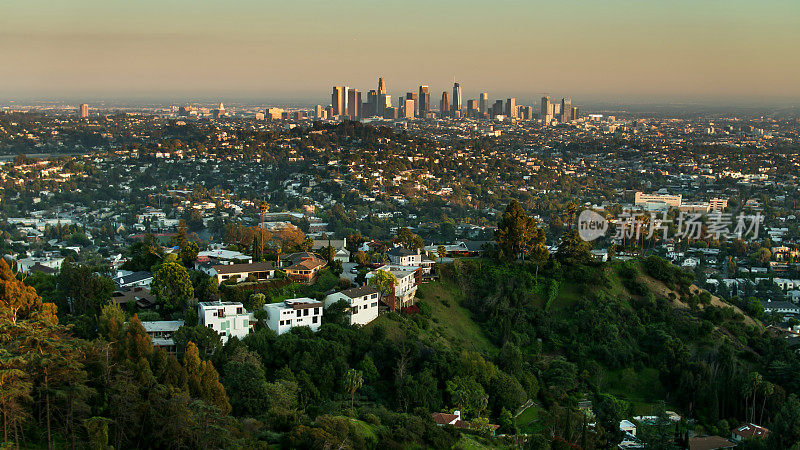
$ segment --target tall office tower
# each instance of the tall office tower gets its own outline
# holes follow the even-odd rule
[[[347,113],[347,92],[348,88],[344,86],[334,86],[332,93],[331,105],[333,109],[333,116],[343,115]]]
[[[440,115],[443,117],[448,116],[450,111],[449,98],[448,93],[447,91],[443,91],[440,103]]]
[[[81,118],[88,118],[89,114],[89,108],[88,104],[81,104],[79,110],[80,119]]]
[[[399,97],[398,98],[398,116],[400,116],[404,117],[405,115],[405,104],[406,98],[405,96],[401,96]]]
[[[452,107],[452,111],[461,111],[462,107],[463,107],[462,102],[462,93],[461,89],[460,84],[456,82],[453,87]]]
[[[471,99],[467,101],[467,116],[470,117],[477,117],[478,115],[478,104],[477,100]]]
[[[573,107],[572,110],[572,118],[573,120],[577,120],[579,117],[579,111],[578,107]]]
[[[562,98],[561,103],[561,122],[567,122],[572,120],[571,115],[572,111],[571,102],[571,98]]]
[[[387,94],[386,89],[385,83],[383,78],[381,77],[380,76],[378,83],[378,95],[383,95]]]
[[[332,106],[328,106],[325,110],[325,117],[326,119],[330,119],[333,117],[334,113],[333,107]]]
[[[418,103],[417,110],[418,108],[418,117],[424,118],[426,114],[430,111],[430,93],[429,86],[424,85],[419,86]]]
[[[484,92],[480,94],[479,105],[481,115],[485,114],[487,112],[488,104],[488,93]]]
[[[413,100],[414,102],[414,116],[418,116],[418,108],[417,93],[413,92],[407,92],[405,98],[407,100]]]
[[[492,116],[494,116],[503,115],[504,111],[503,110],[503,101],[499,99],[495,101],[495,102],[492,109]]]
[[[361,97],[361,93],[356,89],[349,89],[348,92],[347,111],[347,115],[352,119],[358,119],[360,116]]]
[[[561,111],[561,103],[557,102],[551,104],[552,110],[552,114],[554,118],[556,117],[560,117]]]
[[[322,119],[323,117],[323,107],[320,105],[316,105],[315,110],[315,118],[318,119]]]
[[[404,112],[403,118],[408,119],[413,119],[415,116],[415,101],[416,100],[407,98],[408,99],[405,99],[403,114]]]
[[[549,106],[551,105],[549,96],[543,96],[541,99],[541,103],[540,116],[541,116],[543,120],[550,112],[551,107]]]
[[[391,96],[388,94],[378,94],[378,107],[377,114],[380,116],[384,116],[384,111],[388,108],[392,107]]]
[[[367,94],[367,103],[370,105],[366,113],[372,116],[377,114],[378,108],[378,95],[376,90],[370,90]]]
[[[506,104],[505,115],[509,117],[510,118],[516,118],[517,116],[516,98],[508,98],[506,102]]]

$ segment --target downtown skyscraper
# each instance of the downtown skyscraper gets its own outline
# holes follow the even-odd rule
[[[345,115],[347,112],[347,94],[348,88],[345,86],[334,86],[333,89],[331,99],[331,103],[333,115],[336,116]]]
[[[418,117],[425,118],[425,116],[430,110],[430,88],[426,85],[419,86],[419,91],[417,99],[418,105],[417,107]]]
[[[452,91],[453,91],[452,104],[452,109],[454,117],[458,117],[463,106],[462,101],[462,93],[461,88],[459,83],[455,82]]]
[[[440,115],[444,117],[450,114],[450,106],[448,93],[447,91],[443,91],[442,96],[440,102]]]

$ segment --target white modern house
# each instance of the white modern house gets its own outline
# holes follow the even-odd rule
[[[386,252],[392,264],[403,266],[420,266],[422,261],[422,257],[419,250],[413,251],[397,246]]]
[[[248,335],[252,327],[254,321],[252,316],[244,308],[241,302],[226,302],[216,301],[214,302],[202,302],[198,303],[198,320],[199,324],[214,330],[220,335],[223,343],[227,342],[228,338],[234,336],[241,339]]]
[[[323,307],[323,303],[309,298],[296,298],[286,300],[282,302],[264,305],[264,309],[268,314],[268,319],[267,323],[268,327],[280,335],[296,327],[308,326],[313,331],[317,331],[322,323]]]
[[[326,297],[324,303],[325,309],[342,300],[348,303],[349,307],[349,311],[350,325],[365,325],[378,317],[378,313],[379,293],[377,289],[371,286],[363,286],[345,290],[340,292],[331,294]]]

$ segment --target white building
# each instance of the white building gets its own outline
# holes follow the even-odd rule
[[[393,298],[387,298],[381,299],[392,309],[399,309],[413,305],[418,284],[417,281],[417,274],[421,273],[422,269],[406,266],[385,265],[367,274],[367,279],[371,278],[378,271],[386,271],[394,275],[397,281],[394,292]]]
[[[313,331],[317,331],[321,325],[323,312],[323,303],[309,298],[288,299],[283,302],[264,305],[264,309],[268,314],[268,319],[267,326],[279,335],[289,331],[294,327],[308,326]]]
[[[220,335],[223,343],[227,342],[228,338],[234,336],[241,339],[248,335],[252,328],[253,320],[252,316],[244,309],[242,303],[236,302],[225,302],[218,301],[214,302],[199,302],[198,309],[199,324],[214,330]]]
[[[267,280],[274,278],[276,269],[274,263],[270,262],[259,262],[255,263],[226,264],[200,267],[203,272],[216,279],[218,283],[231,280],[238,282],[244,281],[252,275],[257,281]]]
[[[342,300],[348,303],[349,309],[350,325],[365,325],[378,317],[378,312],[379,294],[376,288],[369,286],[363,286],[349,289],[328,295],[324,302],[326,308]]]
[[[392,264],[403,266],[418,266],[421,264],[422,258],[419,250],[413,251],[398,246],[389,250],[387,254]]]

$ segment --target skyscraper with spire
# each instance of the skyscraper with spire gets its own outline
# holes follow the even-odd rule
[[[452,110],[455,114],[456,111],[461,111],[462,107],[462,93],[461,88],[459,83],[454,82],[453,90],[452,105]]]

